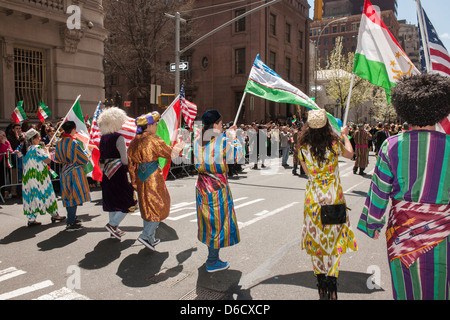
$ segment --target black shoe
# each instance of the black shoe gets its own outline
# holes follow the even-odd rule
[[[317,281],[318,281],[317,285],[319,294],[319,299],[322,300],[328,300],[328,286],[326,276],[323,274],[318,274],[317,277]]]
[[[359,174],[360,175],[365,175],[364,170],[366,169],[361,169],[360,167]]]
[[[353,173],[356,174],[357,174],[358,167],[353,167]]]
[[[54,223],[57,221],[62,221],[66,219],[67,218],[63,216],[59,216],[59,215],[55,217],[51,217],[51,222]]]
[[[32,222],[28,222],[28,227],[38,226],[41,225],[41,222],[34,221]]]
[[[66,230],[73,230],[82,228],[82,225],[80,223],[74,222],[76,223],[68,224],[66,226]]]
[[[328,295],[328,299],[331,300],[337,300],[337,277],[327,276],[327,281]]]

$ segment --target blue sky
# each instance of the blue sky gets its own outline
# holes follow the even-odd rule
[[[450,10],[450,0],[421,0],[421,3],[424,9],[436,30],[441,40],[444,44],[448,51],[450,51],[450,24],[448,20],[448,13]],[[397,0],[398,8],[398,12],[397,19],[399,20],[406,19],[408,23],[417,25],[417,21],[416,4],[415,0]],[[307,0],[311,7],[310,12],[310,16],[313,17],[314,0]]]

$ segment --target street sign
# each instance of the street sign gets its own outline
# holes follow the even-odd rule
[[[179,70],[182,71],[187,71],[189,68],[189,63],[187,62],[180,62],[179,65]],[[174,64],[176,63],[171,63],[170,66],[170,72],[175,72],[176,65]]]

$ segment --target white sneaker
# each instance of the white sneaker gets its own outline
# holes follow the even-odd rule
[[[156,251],[155,246],[160,243],[160,239],[156,239],[154,243],[149,243],[151,242],[147,240],[140,237],[139,236],[137,240],[142,243],[142,244],[148,248],[153,251]]]

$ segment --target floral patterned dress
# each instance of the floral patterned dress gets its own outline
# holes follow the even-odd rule
[[[357,250],[357,244],[355,240],[354,234],[350,227],[350,222],[347,214],[347,222],[341,225],[322,225],[320,217],[320,209],[321,205],[330,204],[340,204],[345,203],[344,195],[339,175],[338,156],[342,154],[345,150],[342,143],[333,143],[333,153],[329,149],[326,156],[327,162],[319,166],[318,161],[312,156],[309,145],[300,146],[298,158],[306,164],[309,174],[309,179],[306,185],[304,212],[304,218],[302,232],[302,249],[306,249],[307,253],[312,256],[339,255],[347,252],[348,249],[355,251]]]

